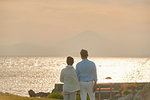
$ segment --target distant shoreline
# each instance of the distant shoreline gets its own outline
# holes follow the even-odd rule
[[[91,56],[88,58],[150,58],[150,56],[136,56],[138,57],[134,56]],[[44,56],[40,55],[33,55],[29,56],[31,55],[27,56],[23,55],[19,56],[20,55],[16,56],[10,56],[0,55],[0,57],[57,57],[55,58],[59,57],[57,58],[61,57],[64,58],[68,55],[64,56],[55,56],[47,55],[49,56],[46,55],[42,55]],[[79,58],[80,58],[80,56],[74,56],[72,57]]]
[[[46,98],[42,98],[28,97],[20,96],[12,94],[6,93],[1,93],[0,91],[0,100],[60,100],[58,99],[54,99]]]

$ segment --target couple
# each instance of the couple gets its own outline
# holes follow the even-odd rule
[[[60,81],[64,83],[63,88],[63,92],[64,100],[76,100],[76,93],[79,89],[80,91],[80,96],[81,100],[86,100],[87,96],[87,92],[90,98],[90,100],[95,100],[95,94],[97,78],[96,67],[94,63],[95,62],[90,61],[87,59],[88,55],[88,51],[83,49],[82,49],[80,53],[82,60],[81,62],[77,63],[76,67],[76,71],[73,67],[74,60],[71,56],[67,57],[67,67],[63,69],[62,69],[60,77]]]

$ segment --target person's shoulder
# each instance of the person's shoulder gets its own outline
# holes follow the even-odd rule
[[[64,68],[60,71],[64,72],[66,69],[67,68]]]
[[[89,60],[87,60],[91,63],[95,63],[93,61]]]
[[[76,66],[80,65],[82,62],[83,61],[81,61],[77,63]]]
[[[93,64],[94,65],[96,64],[92,61],[90,60],[89,59],[89,63]]]
[[[73,71],[76,72],[75,68],[74,67],[70,69]]]

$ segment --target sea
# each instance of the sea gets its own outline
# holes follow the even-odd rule
[[[61,83],[59,80],[61,70],[66,67],[66,57],[0,57],[0,92],[5,93],[9,93],[22,96],[29,96],[27,92],[31,89],[35,91],[36,93],[39,92],[50,92],[54,89],[54,85],[57,84]],[[126,83],[139,82],[137,83],[144,82],[150,82],[150,58],[137,58],[117,57],[92,57],[88,58],[88,59],[94,62],[95,62],[97,69],[98,83]],[[81,61],[81,57],[74,57],[75,63],[73,64],[74,68],[79,61]],[[107,79],[107,77],[111,77],[111,79]]]

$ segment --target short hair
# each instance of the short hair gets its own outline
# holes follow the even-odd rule
[[[68,65],[73,65],[74,61],[74,59],[70,56],[68,56],[67,59],[67,61],[66,61]]]
[[[82,49],[80,53],[81,57],[85,57],[86,59],[88,56],[88,51],[84,49]]]

